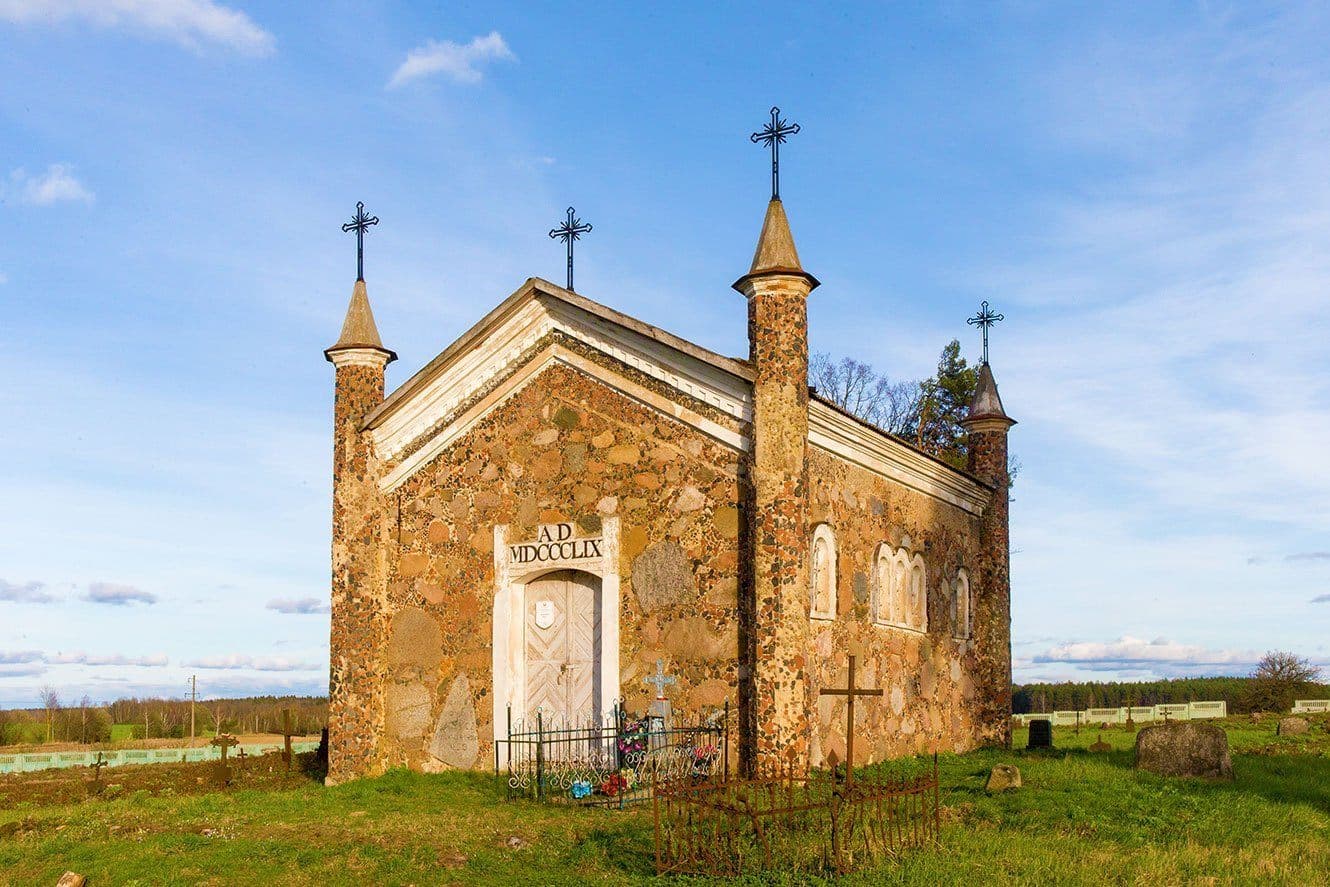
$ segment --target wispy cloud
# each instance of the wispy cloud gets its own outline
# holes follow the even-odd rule
[[[117,606],[122,606],[134,603],[141,603],[149,605],[156,603],[157,599],[156,595],[133,586],[106,582],[96,582],[89,585],[85,599],[92,602]]]
[[[227,655],[204,657],[184,663],[186,666],[204,669],[269,671],[279,672],[316,670],[322,668],[322,664],[289,659],[285,657],[257,657],[246,654]]]
[[[43,661],[43,655],[38,651],[10,651],[0,650],[0,665],[7,665],[29,663]]]
[[[275,38],[242,12],[209,0],[0,0],[0,19],[19,24],[54,25],[69,21],[81,21],[103,28],[124,30],[170,41],[194,50],[210,44],[252,55],[264,55],[272,52],[275,46]]]
[[[67,653],[61,652],[43,658],[50,664],[72,664],[94,666],[123,666],[162,667],[169,664],[168,658],[163,653],[144,656],[126,656],[122,654],[91,654],[81,651],[72,651]]]
[[[1249,651],[1215,650],[1199,646],[1183,644],[1162,638],[1146,640],[1125,635],[1113,642],[1070,642],[1057,645],[1032,657],[1030,661],[1035,664],[1061,663],[1092,671],[1139,673],[1145,672],[1167,676],[1207,673],[1231,673],[1249,671],[1260,658],[1260,654]]]
[[[38,581],[32,581],[20,584],[12,583],[0,578],[0,601],[6,601],[28,603],[48,603],[56,601],[56,597],[47,592],[45,583]]]
[[[272,599],[267,605],[267,609],[286,614],[318,614],[330,612],[328,604],[319,598],[311,597],[296,599]]]
[[[1312,598],[1310,602],[1313,603],[1330,603],[1330,593],[1326,594],[1322,594]]]
[[[1330,562],[1330,552],[1322,551],[1314,551],[1310,552],[1303,552],[1290,554],[1285,556],[1284,560],[1291,563],[1308,562]]]
[[[516,57],[497,30],[486,35],[474,37],[469,43],[461,44],[451,41],[428,41],[423,45],[409,52],[388,83],[389,88],[397,87],[416,79],[436,74],[442,74],[459,83],[478,83],[484,78],[480,65],[495,61],[516,61]]]
[[[23,203],[36,206],[46,206],[63,202],[75,202],[92,203],[96,196],[76,178],[69,166],[54,162],[40,175],[32,175],[22,168],[13,170],[9,176],[17,199]]]

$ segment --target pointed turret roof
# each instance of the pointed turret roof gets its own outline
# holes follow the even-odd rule
[[[979,371],[975,393],[970,403],[966,421],[986,419],[1002,419],[1014,424],[1016,423],[1005,413],[993,374],[988,363],[983,363]]]
[[[818,281],[802,268],[784,208],[780,198],[772,198],[768,205],[750,271],[734,285],[737,290],[744,281],[754,277],[779,274],[804,276],[810,282],[810,290],[819,285]]]
[[[356,280],[339,339],[325,353],[343,350],[366,348],[382,351],[389,355],[389,361],[396,359],[396,354],[383,346],[368,298],[366,285],[363,279]]]

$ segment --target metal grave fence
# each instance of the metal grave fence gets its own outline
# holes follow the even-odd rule
[[[811,873],[833,871],[842,873],[898,856],[911,849],[938,843],[940,818],[937,760],[934,755],[931,772],[895,776],[879,768],[842,775],[821,771],[803,775],[784,773],[762,778],[730,780],[722,776],[690,783],[682,780],[656,789],[653,800],[656,873],[695,874],[732,878],[757,872]]]
[[[571,724],[547,717],[539,710],[532,720],[514,720],[509,712],[506,738],[495,741],[495,775],[505,779],[508,798],[528,798],[551,803],[621,807],[650,799],[653,787],[711,778],[729,769],[729,703],[724,708],[689,725],[674,725],[658,717],[630,718],[618,704],[609,712],[583,718]]]

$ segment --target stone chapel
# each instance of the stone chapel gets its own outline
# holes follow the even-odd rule
[[[669,691],[675,714],[690,718],[731,703],[741,767],[821,765],[832,754],[845,759],[843,697],[819,697],[820,688],[844,685],[848,652],[858,654],[858,682],[884,693],[857,703],[856,764],[919,752],[1010,743],[1011,684],[1007,437],[1011,425],[986,362],[968,415],[969,470],[960,471],[834,406],[809,388],[806,302],[819,282],[800,263],[783,204],[769,202],[751,268],[732,285],[747,300],[748,359],[725,357],[545,280],[532,278],[385,398],[385,366],[397,356],[380,342],[363,278],[356,281],[341,335],[325,356],[335,366],[329,780],[336,783],[400,765],[422,770],[489,767],[510,715],[573,720],[622,702],[630,712],[644,713],[653,693],[643,682],[661,659],[678,681]]]

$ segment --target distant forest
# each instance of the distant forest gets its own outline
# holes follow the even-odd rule
[[[1092,682],[1040,683],[1013,686],[1013,713],[1049,713],[1055,710],[1076,710],[1204,701],[1226,701],[1231,714],[1251,711],[1255,706],[1251,705],[1253,677],[1199,677],[1124,683]],[[1330,684],[1315,683],[1306,685],[1301,698],[1330,698]]]
[[[123,698],[104,705],[93,704],[87,698],[67,703],[52,691],[44,691],[42,708],[19,710],[0,710],[0,745],[28,744],[48,741],[94,743],[123,739],[189,738],[190,733],[190,704],[188,700],[153,698]],[[195,736],[219,733],[281,733],[283,709],[290,709],[293,733],[306,735],[319,733],[327,721],[327,697],[260,696],[232,699],[198,700],[195,709]]]

